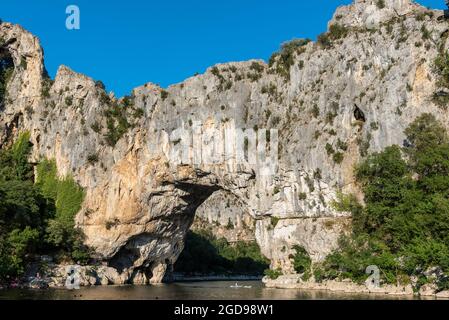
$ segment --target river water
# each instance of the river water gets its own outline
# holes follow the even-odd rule
[[[261,281],[238,282],[239,285],[249,287],[231,288],[236,282],[225,281],[205,282],[194,282],[176,283],[153,286],[103,286],[83,288],[72,291],[61,289],[31,290],[16,289],[0,290],[0,300],[4,299],[63,300],[176,300],[287,300],[317,300],[388,299],[412,299],[409,297],[399,297],[380,295],[373,295],[334,293],[325,291],[280,289],[273,289],[264,287]]]

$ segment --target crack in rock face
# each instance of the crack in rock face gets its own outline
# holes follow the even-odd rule
[[[82,208],[76,217],[76,224],[85,234],[85,243],[95,251],[96,258],[117,269],[121,275],[120,282],[155,283],[162,281],[183,249],[185,238],[199,206],[204,221],[220,221],[218,208],[229,208],[229,212],[241,212],[242,206],[254,222],[253,233],[264,255],[270,259],[272,268],[281,268],[284,274],[294,273],[291,258],[296,245],[303,246],[314,262],[321,261],[338,246],[339,237],[350,230],[351,213],[334,211],[331,204],[338,192],[351,193],[363,199],[354,178],[353,167],[367,154],[404,141],[403,130],[422,113],[431,113],[448,127],[448,113],[433,102],[432,95],[440,90],[432,66],[440,47],[447,48],[448,23],[440,19],[442,11],[432,11],[406,0],[386,0],[384,9],[376,6],[376,1],[356,1],[352,5],[339,7],[329,25],[340,24],[329,31],[330,43],[303,42],[291,53],[291,65],[286,66],[278,54],[269,65],[260,60],[219,64],[198,75],[165,89],[150,83],[134,89],[128,97],[118,99],[99,82],[61,65],[53,82],[44,75],[43,52],[38,39],[19,26],[6,23],[0,24],[0,66],[2,70],[14,65],[5,87],[0,110],[0,146],[7,145],[26,129],[30,132],[33,149],[30,161],[37,164],[43,158],[54,159],[60,176],[71,175],[86,193]],[[329,145],[343,156],[338,163],[328,154]],[[427,40],[423,39],[423,24],[428,31]],[[220,191],[231,196],[210,196]]]

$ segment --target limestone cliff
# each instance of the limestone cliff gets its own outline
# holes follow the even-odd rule
[[[101,84],[62,65],[53,81],[46,78],[40,41],[19,26],[6,23],[0,24],[0,59],[14,63],[14,71],[8,83],[6,96],[0,106],[0,146],[9,143],[21,129],[32,133],[33,162],[43,157],[55,159],[60,175],[71,174],[86,191],[86,198],[76,224],[85,232],[87,244],[94,249],[99,259],[106,261],[129,280],[159,282],[181,253],[185,236],[197,212],[204,222],[241,225],[246,220],[265,255],[271,260],[273,269],[279,267],[286,273],[293,272],[289,256],[297,244],[303,246],[315,261],[321,260],[336,246],[340,234],[348,229],[350,214],[334,212],[330,204],[339,191],[359,193],[353,178],[353,167],[367,153],[381,150],[390,144],[403,144],[403,129],[421,113],[433,113],[449,127],[449,112],[434,103],[432,96],[439,90],[432,66],[441,46],[447,47],[448,22],[441,19],[442,11],[432,11],[406,0],[386,0],[384,8],[373,1],[356,0],[352,5],[338,8],[329,26],[329,32],[316,43],[306,41],[288,57],[279,54],[268,64],[258,60],[217,65],[198,75],[165,89],[149,83],[133,90],[130,98],[116,99],[113,94],[106,94]],[[251,134],[267,144],[255,147]],[[237,143],[244,143],[246,151],[242,158]],[[114,105],[123,108],[117,113]],[[127,126],[120,126],[125,118]]]

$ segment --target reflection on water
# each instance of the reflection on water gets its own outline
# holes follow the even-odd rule
[[[252,281],[239,283],[245,286],[251,286],[251,288],[231,288],[236,282],[223,281],[225,282],[200,282],[167,284],[154,286],[120,286],[94,287],[84,288],[75,291],[71,291],[60,289],[36,290],[23,290],[17,289],[0,291],[0,299],[38,299],[49,300],[53,299],[60,300],[149,300],[253,300],[259,299],[268,300],[324,300],[335,299],[339,300],[358,299],[410,299],[413,297],[375,295],[332,293],[323,291],[283,289],[277,289],[265,288],[261,282]]]

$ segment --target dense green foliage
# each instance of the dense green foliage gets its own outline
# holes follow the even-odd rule
[[[306,281],[309,280],[312,275],[312,261],[308,253],[304,247],[297,245],[293,246],[295,253],[290,255],[289,257],[292,261],[295,272],[301,276],[302,280]],[[275,269],[265,269],[264,275],[268,277],[273,280],[277,279],[277,278],[283,274],[281,268]]]
[[[28,251],[34,249],[38,244],[38,240],[42,230],[43,219],[45,219],[43,207],[43,200],[34,186],[31,180],[32,172],[30,167],[27,162],[27,157],[31,147],[28,142],[29,137],[29,133],[23,133],[12,147],[4,151],[0,151],[0,281],[9,276],[14,276],[23,271],[23,265],[25,256]]]
[[[272,280],[275,280],[282,275],[282,271],[279,267],[278,269],[267,269],[264,271],[264,275],[268,277]]]
[[[438,77],[437,79],[437,83],[441,88],[449,89],[449,53],[442,46],[439,53],[435,59],[433,68]],[[433,102],[437,105],[446,110],[449,104],[449,95],[446,90],[441,90],[434,93],[433,98]]]
[[[8,81],[9,81],[12,75],[14,69],[14,65],[12,59],[10,58],[3,58],[5,59],[0,59],[0,106],[4,103]]]
[[[71,177],[66,177],[60,180],[57,176],[57,172],[56,165],[54,161],[43,160],[37,167],[37,175],[36,184],[47,201],[55,206],[55,213],[53,218],[49,220],[46,229],[47,233],[46,238],[47,242],[70,253],[73,259],[85,262],[89,257],[87,250],[82,246],[82,235],[75,227],[74,218],[81,208],[82,203],[84,199],[84,192]]]
[[[438,84],[444,87],[449,87],[449,53],[445,51],[443,51],[435,58],[434,65],[434,71],[439,75]]]
[[[0,150],[0,281],[6,281],[21,275],[24,271],[26,262],[35,254],[60,252],[62,256],[70,257],[76,260],[87,260],[87,251],[82,246],[80,233],[74,228],[74,216],[79,210],[84,196],[83,192],[70,177],[59,181],[56,175],[56,167],[54,162],[44,161],[38,166],[38,180],[34,183],[33,166],[29,164],[28,157],[32,147],[29,142],[30,134],[25,131],[11,147]]]
[[[292,248],[297,252],[292,257],[294,270],[299,274],[303,274],[303,279],[306,280],[311,276],[311,270],[312,262],[310,257],[306,250],[302,247],[297,245]]]
[[[441,290],[447,288],[449,269],[449,140],[445,129],[432,115],[424,114],[417,119],[406,129],[407,147],[392,146],[379,153],[373,154],[357,167],[356,176],[363,189],[366,204],[363,208],[356,202],[355,197],[340,195],[334,206],[337,210],[353,212],[353,234],[341,239],[340,249],[329,256],[324,265],[315,267],[315,276],[318,281],[324,278],[350,278],[361,283],[366,279],[365,268],[370,265],[376,265],[380,268],[383,281],[389,283],[408,283],[413,276],[419,279],[418,285],[434,280]],[[435,279],[431,279],[424,274],[430,268],[440,268],[442,273]]]
[[[268,261],[261,255],[259,246],[254,242],[238,242],[234,244],[229,244],[224,238],[218,239],[209,231],[204,230],[195,232],[189,231],[186,239],[185,248],[174,267],[175,272],[180,272],[190,274],[194,273],[207,274],[237,274],[260,275],[268,266]]]

